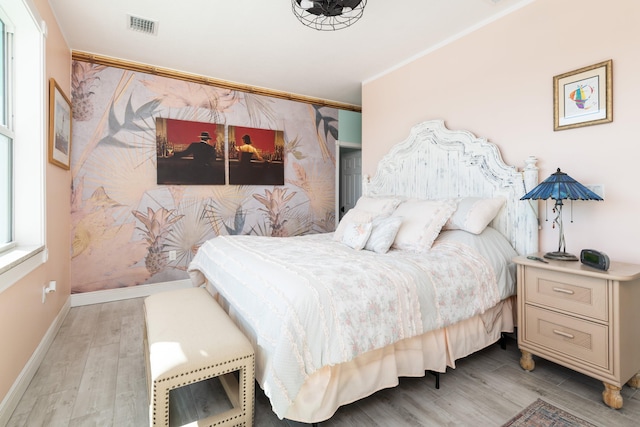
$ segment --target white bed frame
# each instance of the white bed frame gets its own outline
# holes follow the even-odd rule
[[[408,198],[439,199],[465,197],[507,197],[505,206],[491,224],[506,237],[520,255],[538,251],[538,231],[537,208],[520,198],[529,190],[538,184],[538,170],[535,164],[536,160],[533,156],[525,160],[526,165],[522,171],[505,164],[496,145],[465,130],[453,131],[446,128],[442,120],[434,120],[421,123],[413,127],[408,138],[395,146],[379,162],[376,174],[371,178],[365,175],[363,179],[363,194],[369,196],[403,196]]]
[[[363,196],[402,196],[407,198],[436,199],[467,197],[506,197],[507,203],[490,225],[499,231],[508,239],[519,254],[533,253],[538,251],[538,231],[537,208],[521,198],[530,189],[539,183],[535,157],[526,158],[523,170],[505,164],[496,145],[467,131],[454,131],[447,129],[441,119],[421,123],[413,127],[407,139],[395,145],[380,161],[375,176],[363,176]],[[447,347],[447,366],[455,365],[455,361],[495,342],[502,332],[513,328],[514,298],[510,298],[494,306],[493,313],[500,319],[500,325],[487,332],[479,316],[411,339],[411,344],[397,343],[391,353],[402,354],[397,360],[385,365],[385,349],[375,350],[375,356],[363,355],[338,367],[331,367],[331,372],[342,372],[358,371],[360,378],[374,378],[382,372],[398,370],[398,376],[421,376],[428,370],[437,373],[445,370],[439,349],[434,351],[435,357],[424,354],[424,363],[401,362],[410,358],[411,351],[403,353],[404,348],[422,348],[429,353],[433,349]],[[382,379],[367,392],[359,396],[351,396],[344,401],[349,402],[380,389],[394,386],[398,382],[395,376]],[[302,419],[314,426],[318,426],[304,410],[297,412],[293,410],[290,419]],[[316,391],[311,386],[307,392],[303,386],[299,395],[302,401],[312,401]],[[333,386],[333,394],[349,386],[349,374],[346,383],[336,380]],[[473,349],[464,343],[473,342]]]
[[[449,131],[439,119],[422,123],[413,127],[408,138],[395,146],[381,159],[374,178],[364,177],[363,194],[369,196],[403,196],[409,198],[436,199],[466,197],[506,197],[507,202],[491,225],[507,237],[519,254],[536,252],[538,244],[537,212],[528,201],[520,201],[521,197],[538,183],[538,175],[533,156],[525,161],[526,167],[521,171],[504,163],[496,146],[466,131]],[[420,335],[362,355],[353,360],[337,366],[327,366],[309,376],[285,416],[291,425],[316,425],[320,421],[330,418],[339,406],[362,398],[382,389],[397,385],[399,376],[423,376],[425,371],[445,372],[448,365],[455,368],[455,361],[498,341],[502,332],[513,331],[513,296],[495,306],[490,313],[497,320],[489,332],[479,315],[456,324]]]

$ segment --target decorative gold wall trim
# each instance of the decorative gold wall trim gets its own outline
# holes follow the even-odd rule
[[[258,87],[203,76],[134,62],[90,53],[76,51],[72,51],[72,60],[76,60],[119,68],[197,83],[214,86],[261,95],[300,102],[357,112],[361,112],[361,106],[333,101]]]

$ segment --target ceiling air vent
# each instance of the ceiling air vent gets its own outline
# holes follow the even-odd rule
[[[145,18],[137,17],[132,15],[128,15],[128,27],[130,30],[152,35],[157,35],[157,31],[158,23],[154,21]]]

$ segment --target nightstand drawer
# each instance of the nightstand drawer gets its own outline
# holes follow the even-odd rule
[[[604,321],[608,321],[608,291],[607,280],[603,279],[534,268],[527,268],[525,275],[525,294],[526,302],[531,302],[555,309],[566,311]]]
[[[524,340],[531,343],[548,348],[553,351],[596,365],[605,369],[609,370],[608,331],[607,326],[575,318],[536,307],[525,305],[525,321]]]

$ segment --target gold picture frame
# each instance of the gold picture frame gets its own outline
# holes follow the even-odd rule
[[[70,170],[71,146],[71,129],[72,109],[71,102],[58,85],[54,78],[51,78],[49,82],[49,122],[48,143],[49,149],[48,156],[49,162],[67,170]]]
[[[554,131],[562,130],[586,126],[608,123],[613,121],[612,96],[612,59],[596,64],[558,75],[553,78],[554,92]]]

